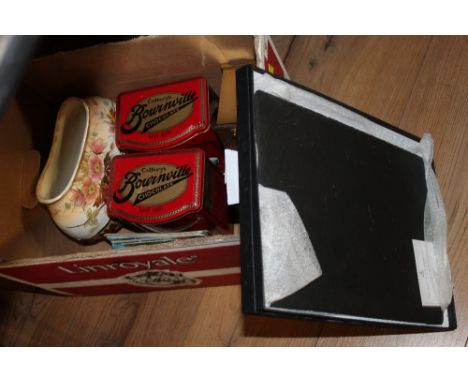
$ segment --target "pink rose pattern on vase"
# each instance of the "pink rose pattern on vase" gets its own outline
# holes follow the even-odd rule
[[[98,182],[102,179],[104,171],[104,165],[103,161],[99,156],[95,154],[91,154],[91,155],[88,162],[89,168],[89,173],[90,177],[94,182]]]
[[[105,145],[101,137],[97,139],[93,139],[89,144],[89,148],[90,147],[93,153],[98,155],[102,153],[104,151],[105,147]]]
[[[75,214],[78,209],[83,217],[83,222],[70,228],[83,227],[95,227],[98,223],[98,215],[100,210],[105,206],[107,194],[109,187],[109,177],[110,164],[112,157],[119,153],[114,142],[115,106],[114,102],[100,98],[93,97],[86,99],[89,108],[89,128],[85,148],[72,186],[66,196],[54,206],[55,213],[66,213]]]

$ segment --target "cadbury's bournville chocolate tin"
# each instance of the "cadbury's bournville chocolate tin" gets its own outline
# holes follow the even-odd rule
[[[225,232],[229,230],[228,219],[228,210],[224,177],[212,163],[207,159],[204,151],[197,148],[191,149],[163,151],[156,153],[145,153],[121,155],[114,157],[111,165],[110,192],[108,211],[109,216],[127,222],[131,225],[137,225],[144,230],[155,231],[170,231],[207,229]]]
[[[210,93],[206,78],[199,77],[188,80],[170,83],[150,88],[122,93],[117,98],[117,119],[116,138],[117,146],[124,151],[158,151],[172,148],[201,147],[209,157],[218,157],[222,160],[222,147],[218,137],[211,127],[210,102]]]

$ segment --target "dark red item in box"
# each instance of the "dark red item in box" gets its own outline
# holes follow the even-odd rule
[[[171,148],[193,147],[197,146],[203,148],[209,157],[220,157],[222,153],[221,144],[211,127],[210,118],[210,101],[208,84],[205,78],[198,77],[193,79],[166,84],[150,88],[122,93],[117,97],[117,118],[116,141],[119,148],[124,151],[158,151]]]
[[[108,213],[110,217],[117,218],[131,223],[135,223],[145,229],[158,231],[163,230],[207,229],[224,231],[228,230],[228,210],[226,196],[226,192],[223,175],[207,160],[203,150],[196,148],[183,150],[170,151],[148,154],[130,154],[117,156],[112,160],[110,181],[111,187],[111,193],[109,199]]]

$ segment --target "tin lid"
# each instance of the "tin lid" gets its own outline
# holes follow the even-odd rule
[[[205,158],[204,152],[198,148],[184,150],[170,151],[151,154],[131,154],[115,156],[111,165],[110,192],[108,212],[110,216],[141,224],[161,224],[200,210],[202,206]]]
[[[205,78],[199,77],[193,79],[175,82],[145,89],[127,92],[120,94],[117,99],[117,113],[116,144],[122,150],[155,151],[179,146],[199,134],[206,131],[210,127],[209,114],[208,86]]]
[[[430,187],[426,177],[432,172],[430,155],[426,156],[424,145],[419,139],[388,124],[302,86],[249,67],[237,70],[237,86],[242,289],[243,313],[422,327],[445,330],[457,327],[453,301],[425,302],[424,284],[418,277],[421,271],[416,247],[432,248],[426,225]],[[447,278],[446,269],[437,269],[437,277]],[[433,225],[430,232],[443,231],[442,227]]]

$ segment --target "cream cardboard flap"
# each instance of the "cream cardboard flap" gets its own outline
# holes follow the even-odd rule
[[[16,248],[21,248],[27,253],[29,248],[33,251],[35,247],[34,238],[27,235],[29,218],[25,212],[24,208],[34,208],[37,203],[34,193],[35,183],[38,174],[40,157],[38,152],[33,150],[0,151],[0,171],[2,174],[2,186],[0,190],[0,209],[2,217],[0,220],[0,229],[2,233],[0,236],[0,251],[2,258],[9,258],[12,252],[16,252]]]
[[[154,85],[159,83],[202,75],[206,77],[214,91],[219,93],[221,74],[220,66],[234,61],[241,62],[251,62],[254,58],[253,36],[147,36],[123,42],[106,44],[41,58],[34,60],[26,79],[27,84],[55,102],[68,96],[97,95],[112,98],[121,92]]]
[[[236,68],[231,67],[227,67],[223,69],[223,73],[221,86],[220,93],[220,101],[218,109],[217,122],[219,124],[227,124],[236,122],[236,105],[235,99],[227,97],[230,94],[235,94],[235,83],[236,79],[235,74]]]
[[[35,195],[35,189],[40,169],[40,155],[38,151],[33,150],[29,150],[24,152],[22,156],[21,189],[21,204],[24,208],[31,209],[35,207],[38,203],[37,199]]]
[[[21,231],[22,222],[21,221],[21,209],[17,208],[21,205],[21,190],[22,188],[20,175],[22,170],[22,159],[23,151],[12,151],[8,152],[0,152],[0,170],[2,174],[2,186],[0,189],[0,209],[2,217],[0,220],[0,231],[3,233],[0,236],[0,248],[3,248],[4,244],[12,237]],[[3,249],[1,252],[3,257]]]
[[[256,64],[257,68],[268,69],[270,73],[273,73],[282,77],[289,79],[288,73],[278,53],[270,36],[260,35],[262,36],[255,36],[255,56],[256,60],[249,62],[237,60],[223,66],[223,74],[220,93],[220,101],[217,119],[217,124],[231,124],[237,122],[237,104],[235,95],[236,93],[236,82],[235,71],[242,66],[246,64]],[[264,68],[266,63],[269,68]]]
[[[236,70],[243,65],[223,65],[223,73],[220,92],[220,101],[218,109],[217,122],[219,125],[226,124],[231,124],[236,123],[237,119],[237,104],[235,95],[236,93]]]

